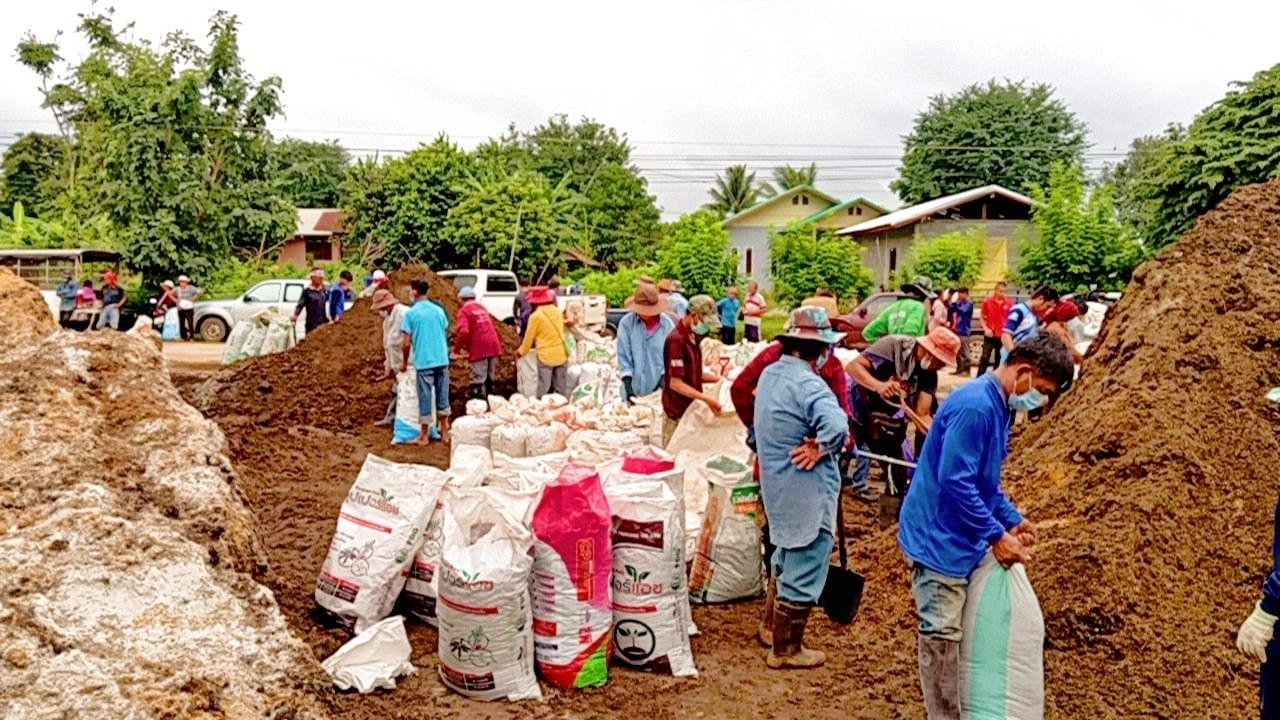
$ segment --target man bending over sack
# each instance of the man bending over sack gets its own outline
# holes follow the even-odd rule
[[[754,419],[762,495],[774,546],[772,560],[777,587],[772,620],[772,646],[766,662],[770,668],[813,668],[825,661],[824,653],[803,647],[803,638],[811,608],[819,602],[826,580],[833,541],[841,484],[839,457],[848,437],[848,416],[818,371],[831,361],[831,346],[843,336],[833,332],[823,309],[803,307],[793,312],[787,331],[777,336],[783,355],[760,374]]]
[[[1264,720],[1280,720],[1280,649],[1274,636],[1275,625],[1280,614],[1280,502],[1278,502],[1274,514],[1272,550],[1273,554],[1273,566],[1263,585],[1261,598],[1257,603],[1253,612],[1240,626],[1237,637],[1237,646],[1240,651],[1262,664],[1259,675],[1260,717]]]
[[[1043,334],[1015,345],[1003,366],[960,387],[943,403],[927,435],[912,483],[901,508],[898,542],[912,565],[912,590],[919,620],[918,667],[929,720],[960,720],[959,674],[962,620],[969,578],[989,550],[1004,567],[1029,560],[1028,548],[1033,540],[1032,529],[1000,487],[1001,467],[1006,456],[1011,412],[1041,408],[1072,379],[1073,365],[1067,348],[1058,339]]]

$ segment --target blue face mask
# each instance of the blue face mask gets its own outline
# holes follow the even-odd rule
[[[709,328],[706,323],[700,322],[693,327],[693,331],[696,335],[703,336],[709,334]]]
[[[1048,400],[1046,396],[1034,387],[1027,392],[1019,394],[1014,394],[1009,397],[1008,403],[1010,408],[1015,411],[1030,412],[1041,408],[1045,406]]]

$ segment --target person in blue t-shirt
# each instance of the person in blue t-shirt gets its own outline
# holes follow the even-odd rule
[[[970,367],[970,360],[968,346],[971,330],[974,305],[969,296],[969,288],[963,286],[958,288],[949,305],[949,326],[961,340],[962,346],[961,352],[957,356],[956,375],[968,376]]]
[[[411,355],[417,375],[416,383],[420,417],[429,418],[434,410],[437,417],[441,437],[447,437],[450,413],[449,377],[448,319],[443,307],[428,299],[429,283],[424,279],[413,279],[410,283],[414,304],[405,314],[401,328],[404,338],[401,372],[408,370]],[[430,432],[425,432],[411,444],[426,445],[430,443]]]
[[[339,280],[329,287],[327,297],[327,314],[331,323],[339,320],[345,311],[345,306],[351,292],[350,287],[353,277],[349,271],[343,270],[339,275]]]
[[[1003,348],[1001,355],[1002,362],[1017,343],[1021,342],[1037,335],[1040,324],[1040,318],[1053,309],[1059,298],[1059,293],[1052,287],[1044,286],[1035,291],[1028,301],[1017,303],[1010,309],[1001,338]]]
[[[740,309],[737,287],[729,286],[726,291],[726,296],[717,301],[717,307],[722,325],[720,335],[721,342],[725,345],[734,345],[736,341],[736,326]]]
[[[912,591],[919,619],[918,660],[926,711],[929,718],[959,718],[960,687],[959,678],[963,614],[970,576],[990,551],[1003,566],[1029,561],[1028,548],[1034,539],[1031,527],[1001,488],[1001,470],[1006,454],[1012,412],[1043,408],[1072,378],[1074,367],[1066,345],[1046,333],[1016,344],[1004,365],[955,390],[943,404],[930,426],[910,488],[902,505],[897,541],[912,566]]]

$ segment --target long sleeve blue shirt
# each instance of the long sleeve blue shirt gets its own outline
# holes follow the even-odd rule
[[[339,283],[335,283],[328,289],[327,302],[327,308],[328,316],[331,321],[337,321],[343,314],[345,310],[345,303],[347,299],[346,291]]]
[[[834,523],[841,482],[837,459],[848,435],[848,419],[829,386],[808,363],[793,356],[785,355],[765,369],[759,379],[755,405],[754,426],[761,481],[761,490],[773,543],[784,548],[800,548],[812,543],[822,529],[834,535]],[[816,440],[824,455],[813,469],[803,471],[792,462],[789,452],[810,437]]]
[[[1273,538],[1273,567],[1264,584],[1261,605],[1263,610],[1273,615],[1280,615],[1280,502],[1278,500],[1274,515]]]
[[[984,375],[953,392],[941,407],[926,438],[911,485],[901,508],[898,542],[908,558],[936,572],[953,577],[966,577],[976,568],[991,545],[1023,519],[1000,486],[1001,467],[1007,452],[1010,414],[1005,393],[993,374]]]
[[[632,390],[637,395],[647,395],[661,388],[664,366],[664,345],[668,335],[674,330],[675,322],[665,314],[659,317],[659,323],[651,333],[646,327],[642,319],[633,313],[627,313],[619,323],[617,330],[617,357],[620,377],[632,379]]]

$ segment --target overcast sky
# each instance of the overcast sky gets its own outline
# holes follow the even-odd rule
[[[1090,167],[1115,158],[1135,136],[1157,132],[1170,122],[1184,121],[1224,94],[1229,84],[1280,61],[1280,2],[1190,3],[896,2],[892,3],[728,1],[642,2],[329,2],[112,0],[119,20],[136,20],[138,35],[157,39],[176,27],[203,39],[208,17],[218,8],[239,14],[243,57],[253,74],[282,76],[287,116],[272,125],[280,133],[310,139],[336,138],[357,152],[401,151],[444,131],[467,147],[513,123],[528,129],[553,113],[593,117],[627,133],[666,218],[703,204],[712,175],[726,164],[745,161],[764,172],[777,163],[819,161],[819,188],[843,198],[861,195],[893,207],[897,202],[886,186],[895,175],[901,138],[929,96],[993,77],[1047,81],[1090,128]],[[0,36],[6,60],[0,63],[0,147],[21,131],[51,129],[47,113],[40,109],[35,77],[16,63],[11,49],[28,29],[44,39],[73,28],[87,1],[6,2]],[[77,58],[82,47],[72,41],[64,54]]]

